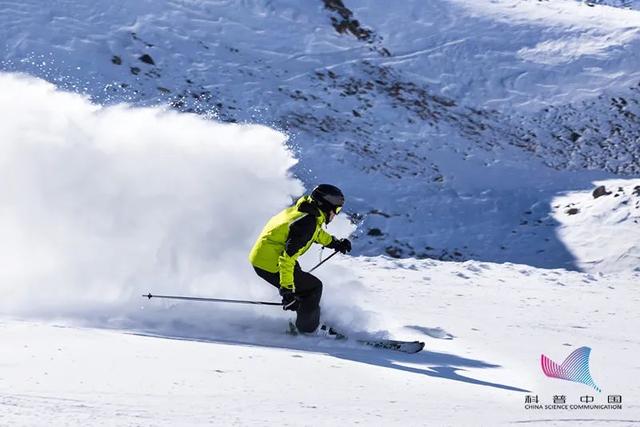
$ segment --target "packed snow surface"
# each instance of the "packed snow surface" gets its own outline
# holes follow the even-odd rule
[[[325,282],[327,301],[338,299],[343,292],[356,293],[358,306],[375,314],[370,325],[387,328],[398,338],[426,340],[427,346],[422,352],[410,355],[359,347],[353,344],[286,336],[286,314],[269,306],[242,325],[231,325],[214,304],[202,308],[209,316],[198,329],[211,329],[196,339],[186,324],[172,334],[148,328],[112,331],[72,327],[68,322],[51,324],[4,320],[0,325],[3,350],[0,380],[0,422],[4,425],[36,425],[45,418],[48,425],[268,425],[342,425],[365,424],[407,425],[504,425],[523,422],[529,425],[631,425],[640,421],[638,374],[637,356],[640,345],[634,334],[638,321],[638,274],[593,275],[559,270],[542,270],[520,265],[501,265],[475,262],[397,261],[374,258],[342,259],[318,273]],[[559,362],[581,345],[592,347],[590,370],[602,393],[598,393],[584,385],[545,377],[540,368],[541,353]],[[554,395],[565,395],[569,404],[580,404],[580,396],[593,396],[598,404],[606,404],[608,395],[623,395],[623,406],[621,410],[525,410],[525,397],[537,395],[541,404],[552,404]],[[171,311],[195,309],[195,305],[139,300],[137,310],[158,309],[157,316],[170,315]],[[234,334],[219,334],[214,323],[224,323]],[[344,275],[352,276],[350,282],[338,284]]]

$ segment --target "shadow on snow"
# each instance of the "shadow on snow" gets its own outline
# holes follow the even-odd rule
[[[129,334],[156,338],[236,345],[255,346],[270,348],[287,349],[306,352],[321,353],[340,359],[421,375],[517,392],[530,392],[529,390],[509,385],[480,380],[462,375],[458,372],[469,368],[476,369],[499,368],[499,365],[446,353],[433,352],[424,350],[415,354],[407,354],[395,351],[365,347],[352,341],[338,341],[323,339],[316,340],[308,337],[271,337],[272,341],[258,338],[253,341],[246,341],[205,337],[182,336],[157,334],[149,331],[130,331]]]

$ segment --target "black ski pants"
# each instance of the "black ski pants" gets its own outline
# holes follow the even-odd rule
[[[322,294],[322,283],[318,278],[311,274],[303,271],[296,261],[294,272],[295,295],[300,298],[300,304],[297,313],[296,326],[299,331],[308,333],[316,330],[319,324],[320,314],[320,302]],[[280,288],[279,279],[279,273],[272,273],[256,267],[254,268],[258,276],[277,288]]]

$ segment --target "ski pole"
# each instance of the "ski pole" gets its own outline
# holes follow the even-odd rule
[[[313,271],[331,258],[339,252],[339,251],[336,250],[336,251],[327,257],[315,266],[308,271],[308,272],[312,272]]]
[[[282,303],[276,302],[255,301],[243,300],[220,299],[214,298],[193,297],[185,296],[156,295],[151,295],[153,294],[149,293],[141,296],[149,299],[153,298],[172,299],[194,301],[218,302],[229,303],[246,304],[263,305],[267,305],[282,306]]]

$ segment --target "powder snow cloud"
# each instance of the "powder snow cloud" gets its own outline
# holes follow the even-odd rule
[[[214,289],[219,296],[265,294],[266,289],[256,286],[245,257],[261,225],[261,221],[290,201],[290,196],[304,192],[300,183],[286,174],[295,161],[284,144],[287,136],[264,126],[221,124],[157,108],[133,109],[125,105],[103,108],[78,95],[58,91],[49,83],[24,76],[1,74],[0,114],[3,118],[0,128],[0,201],[1,263],[2,310],[11,312],[53,314],[111,311],[151,288],[160,291],[211,293]]]
[[[92,103],[80,95],[59,91],[52,84],[25,75],[0,73],[0,181],[0,235],[3,243],[0,249],[0,273],[1,311],[20,316],[77,319],[94,324],[149,328],[157,331],[202,334],[227,329],[231,323],[255,324],[254,315],[265,315],[265,311],[244,306],[240,307],[145,302],[140,296],[150,290],[159,293],[209,295],[222,298],[277,299],[275,291],[255,276],[246,257],[265,220],[305,191],[301,183],[290,176],[289,170],[296,161],[285,144],[287,136],[266,126],[223,124],[159,108],[103,107]],[[344,218],[333,227],[333,234],[346,235],[352,229]],[[349,275],[337,270],[334,282],[350,281]],[[277,311],[266,312],[269,316],[282,317]]]

